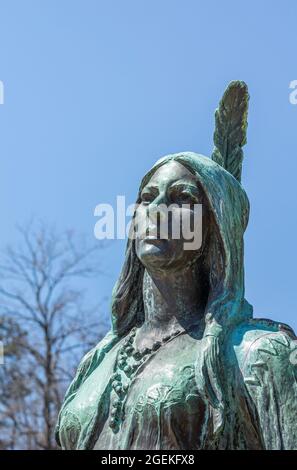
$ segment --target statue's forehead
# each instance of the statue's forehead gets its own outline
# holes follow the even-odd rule
[[[196,181],[196,178],[194,174],[180,162],[172,160],[169,160],[168,162],[162,165],[158,168],[156,170],[152,175],[148,181],[146,185],[151,185],[158,184],[156,185],[172,183],[179,180],[188,181]]]

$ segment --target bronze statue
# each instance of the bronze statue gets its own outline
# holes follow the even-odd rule
[[[68,390],[60,413],[56,436],[63,449],[261,449],[297,449],[297,370],[296,337],[289,326],[264,319],[253,319],[252,308],[244,296],[243,235],[248,222],[249,202],[241,184],[242,148],[246,141],[248,91],[244,82],[230,82],[216,112],[215,147],[212,158],[188,152],[169,155],[159,160],[142,180],[137,200],[138,225],[147,209],[175,203],[177,215],[190,214],[194,204],[202,204],[202,244],[197,250],[184,250],[184,239],[137,236],[128,240],[125,262],[112,296],[112,329],[101,342],[84,357]],[[146,233],[147,227],[143,221],[142,231]],[[190,209],[184,209],[184,204],[190,205]],[[157,218],[149,223],[158,224]]]

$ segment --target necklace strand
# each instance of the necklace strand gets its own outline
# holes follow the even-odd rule
[[[110,417],[109,425],[114,433],[118,432],[119,428],[125,417],[125,404],[130,387],[143,367],[149,360],[162,346],[166,345],[169,341],[186,332],[185,330],[176,329],[173,333],[165,335],[160,341],[155,341],[151,348],[146,347],[141,351],[134,346],[135,337],[137,329],[135,326],[131,331],[128,338],[124,342],[118,352],[114,368],[114,372],[112,378],[112,387],[117,397],[112,401],[111,419]],[[134,364],[130,366],[127,362],[128,358],[133,358]],[[122,382],[122,376],[121,372],[125,373],[126,381],[125,385]]]

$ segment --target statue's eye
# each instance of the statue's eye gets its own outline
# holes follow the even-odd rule
[[[182,202],[190,204],[194,202],[193,198],[191,194],[186,192],[182,192],[179,197],[179,198]]]
[[[188,191],[182,190],[175,190],[172,195],[172,199],[179,204],[188,204],[192,205],[196,203],[198,203],[198,199],[195,195]]]
[[[141,193],[141,201],[145,203],[149,203],[153,201],[154,200],[154,196],[151,192],[145,191]]]

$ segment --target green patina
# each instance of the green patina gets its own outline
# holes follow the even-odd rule
[[[183,253],[179,242],[167,241],[167,245],[145,244],[141,241],[129,240],[123,269],[113,292],[112,305],[112,329],[101,342],[83,358],[73,381],[67,391],[57,425],[57,442],[65,449],[297,449],[297,403],[296,338],[293,331],[286,325],[263,319],[254,319],[252,309],[244,295],[243,236],[248,222],[249,202],[241,183],[242,147],[246,141],[248,92],[244,82],[232,82],[227,89],[216,113],[215,148],[211,159],[192,152],[184,152],[167,156],[158,161],[143,179],[137,200],[142,208],[154,203],[157,198],[168,204],[169,193],[173,202],[180,200],[184,193],[178,194],[173,189],[178,182],[189,188],[196,181],[200,200],[205,208],[203,223],[206,227],[201,248],[195,252]],[[143,190],[151,185],[157,193],[144,199]]]

